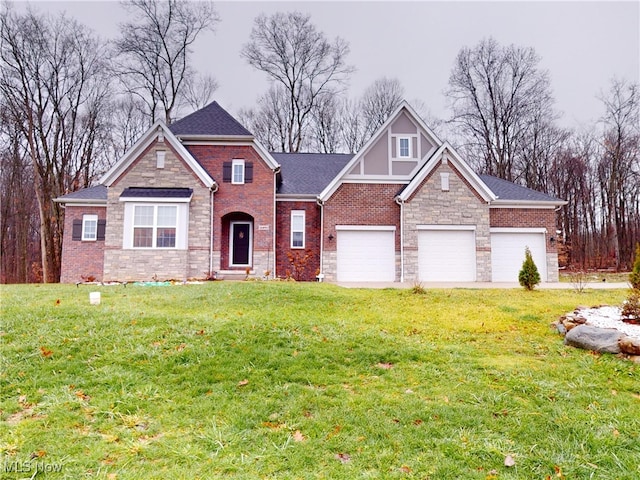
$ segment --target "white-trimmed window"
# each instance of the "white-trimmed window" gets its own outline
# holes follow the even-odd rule
[[[231,184],[245,184],[245,161],[241,159],[234,159],[232,162],[232,172]]]
[[[133,248],[176,248],[177,219],[177,211],[178,207],[175,205],[134,205],[133,234]]]
[[[293,210],[291,213],[291,248],[305,248],[305,210]]]
[[[188,203],[140,203],[126,202],[125,209],[123,247],[137,249],[185,249],[187,245],[188,219]]]
[[[399,158],[411,158],[412,156],[411,145],[412,147],[412,142],[410,137],[398,137],[398,141],[397,148]]]
[[[98,216],[94,214],[84,214],[82,220],[82,235],[81,237],[82,241],[97,241],[97,236]]]

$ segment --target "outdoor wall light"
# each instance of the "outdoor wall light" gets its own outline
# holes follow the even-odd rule
[[[328,237],[329,241],[332,241],[334,238],[333,234],[331,232]]]
[[[552,246],[554,244],[556,240],[555,237],[551,237],[550,236],[549,241]]]

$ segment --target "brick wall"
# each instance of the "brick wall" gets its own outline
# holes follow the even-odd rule
[[[153,142],[128,169],[108,190],[108,207],[104,265],[104,279],[108,281],[121,281],[150,280],[155,277],[161,280],[170,279],[183,280],[189,278],[203,278],[209,269],[210,197],[209,189],[203,185],[190,168],[166,142]],[[193,188],[193,195],[189,207],[188,250],[123,249],[124,203],[118,200],[124,189],[129,187]],[[156,163],[156,153],[159,149],[166,152],[165,167],[158,170]]]
[[[71,283],[80,282],[90,277],[95,277],[95,281],[103,281],[104,252],[105,240],[90,241],[72,240],[73,220],[82,220],[84,214],[96,214],[99,220],[106,220],[106,207],[89,206],[84,207],[68,204],[65,208],[64,233],[65,232],[62,250],[62,262],[61,283]]]
[[[276,276],[283,278],[287,276],[287,272],[293,274],[295,270],[292,265],[288,253],[295,258],[304,258],[305,254],[310,256],[298,280],[315,281],[317,271],[320,267],[320,208],[315,201],[277,201],[276,209],[277,234],[276,238],[277,252],[277,265]],[[305,210],[305,249],[292,249],[290,240],[291,230],[291,210]]]
[[[491,227],[531,228],[546,228],[547,232],[546,239],[546,244],[547,252],[553,252],[557,253],[557,242],[551,243],[549,238],[556,237],[556,213],[554,209],[509,208],[490,208],[490,223]]]
[[[337,238],[336,225],[380,225],[396,227],[395,235],[396,255],[400,250],[400,208],[394,199],[402,185],[396,184],[381,184],[343,183],[324,205],[324,233],[323,272],[327,281],[335,281],[337,272],[336,257]],[[328,239],[329,235],[333,235],[333,240]],[[395,277],[399,278],[398,271]]]
[[[545,236],[546,240],[546,249],[547,277],[546,281],[551,282],[555,282],[559,281],[558,264],[557,237],[556,232],[556,213],[554,209],[509,208],[492,208],[490,211],[490,219],[491,227],[532,228],[545,228],[547,232]],[[552,237],[557,241],[551,242]]]
[[[216,262],[213,267],[215,271],[236,270],[244,271],[246,267],[229,267],[229,221],[234,218],[234,214],[241,213],[251,216],[253,224],[253,250],[252,269],[256,275],[263,275],[266,270],[274,272],[274,253],[273,231],[274,225],[275,175],[271,169],[262,159],[251,145],[190,145],[186,147],[216,181],[220,189],[214,194],[214,258]],[[253,164],[253,182],[239,185],[223,182],[223,164],[234,159],[242,159]]]
[[[490,234],[489,227],[490,217],[488,204],[479,197],[454,166],[450,162],[446,164],[440,163],[422,183],[411,198],[405,203],[404,210],[405,275],[405,281],[417,281],[419,277],[418,266],[418,234],[417,225],[475,225],[476,252],[476,281],[491,281]],[[440,179],[440,173],[449,173],[449,191],[442,191]]]

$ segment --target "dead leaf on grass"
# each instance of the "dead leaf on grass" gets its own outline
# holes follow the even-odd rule
[[[306,440],[305,436],[298,430],[296,430],[293,434],[293,440],[297,442],[302,442]]]
[[[239,381],[237,385],[238,387],[242,387],[247,385],[249,384],[249,380],[248,379],[244,379],[240,381]]]
[[[514,457],[510,454],[509,454],[505,457],[504,464],[507,467],[511,467],[515,466],[516,463]]]
[[[53,351],[43,346],[40,346],[40,351],[43,357],[48,358],[49,358],[53,355]]]
[[[404,464],[401,468],[400,466],[400,470],[402,473],[409,474],[412,472],[412,469],[409,467],[405,465]]]
[[[343,463],[347,463],[351,461],[351,458],[349,454],[345,453],[339,453],[335,455],[335,458]]]
[[[385,362],[379,362],[377,365],[378,368],[385,369],[391,369],[395,366],[391,363]]]
[[[46,451],[44,450],[38,450],[40,451],[33,452],[30,456],[31,459],[42,458],[46,456]]]

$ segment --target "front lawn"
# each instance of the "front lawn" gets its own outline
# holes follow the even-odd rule
[[[621,303],[627,291],[602,291],[446,290],[429,290],[423,296],[407,290],[351,290],[330,285],[268,282],[215,283],[166,287],[116,286],[2,286],[2,348],[0,450],[0,478],[139,479],[283,478],[310,479],[398,478],[417,479],[640,479],[640,366],[610,355],[598,355],[566,347],[549,326],[559,315],[581,304]],[[101,291],[102,304],[89,306],[89,291]]]

